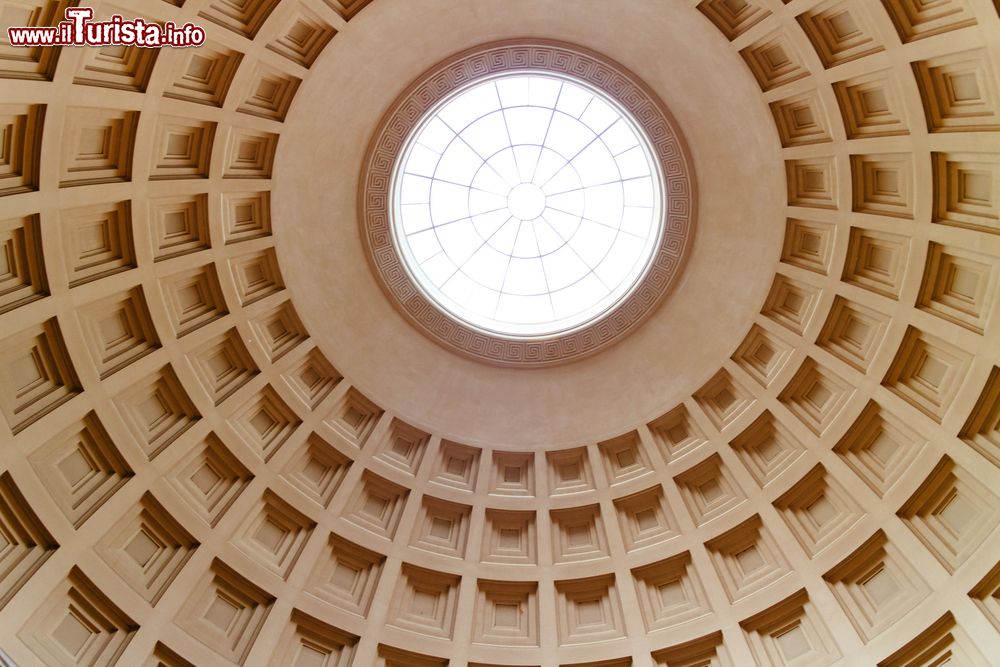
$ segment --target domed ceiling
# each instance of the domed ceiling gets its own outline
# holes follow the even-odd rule
[[[118,0],[94,5],[98,19],[114,14],[205,26],[206,45],[187,49],[13,47],[0,36],[0,633],[0,665],[578,666],[991,665],[1000,653],[1000,327],[1000,4],[989,0]],[[687,187],[666,188],[665,219],[688,216],[687,245],[647,313],[620,308],[621,335],[579,356],[564,346],[543,364],[513,364],[436,339],[393,295],[373,258],[369,219],[372,163],[386,121],[428,73],[462,53],[496,43],[567,45],[614,65],[661,106],[684,159]],[[0,26],[54,25],[69,3],[55,0],[0,0]],[[670,185],[670,159],[657,155]]]

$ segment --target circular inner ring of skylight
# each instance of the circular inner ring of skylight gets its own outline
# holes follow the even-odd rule
[[[516,338],[547,337],[567,332],[600,319],[628,296],[644,276],[660,243],[664,190],[658,163],[644,132],[618,102],[584,82],[561,75],[531,71],[508,73],[475,82],[451,94],[430,110],[412,132],[396,166],[393,179],[392,226],[396,246],[413,281],[437,307],[467,325],[495,335]]]

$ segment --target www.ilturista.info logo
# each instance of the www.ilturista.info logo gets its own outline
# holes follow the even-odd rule
[[[31,47],[60,46],[133,46],[147,48],[201,46],[205,40],[205,32],[203,28],[189,22],[179,27],[172,22],[161,24],[148,22],[140,18],[126,19],[119,15],[113,15],[107,21],[92,21],[94,9],[87,7],[72,7],[65,10],[65,20],[51,27],[11,27],[7,29],[10,46]]]

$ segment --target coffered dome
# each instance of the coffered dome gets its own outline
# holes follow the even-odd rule
[[[204,25],[206,45],[183,49],[12,47],[0,37],[0,413],[0,665],[259,665],[521,667],[924,665],[992,665],[1000,653],[1000,296],[1000,4],[989,0],[122,0],[94,5],[96,15]],[[1,27],[56,24],[68,3],[53,0],[0,0]]]

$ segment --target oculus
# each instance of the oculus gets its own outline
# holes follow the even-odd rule
[[[578,46],[543,40],[514,40],[480,46],[447,59],[424,74],[394,102],[375,133],[365,162],[360,195],[362,235],[373,269],[393,303],[413,324],[437,342],[465,355],[503,365],[545,365],[580,358],[603,348],[634,329],[660,303],[680,269],[691,241],[694,218],[694,177],[685,145],[663,104],[637,77],[615,62]]]

